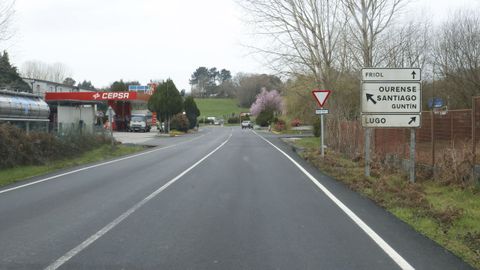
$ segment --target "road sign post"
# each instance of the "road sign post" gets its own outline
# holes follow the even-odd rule
[[[415,183],[415,128],[421,127],[421,69],[417,68],[363,68],[362,73],[361,106],[362,110],[362,126],[366,128],[365,135],[365,175],[370,177],[370,150],[371,130],[375,128],[410,128],[411,132],[410,147],[410,181]]]
[[[108,107],[108,119],[110,128],[111,142],[111,148],[113,152],[114,146],[113,129],[113,118],[114,112],[112,108],[113,107]]]
[[[325,154],[325,148],[324,141],[325,137],[324,130],[324,115],[328,113],[328,109],[323,109],[323,107],[331,93],[331,90],[320,90],[316,89],[312,91],[312,93],[315,98],[315,99],[320,106],[320,109],[317,109],[315,113],[320,116],[320,124],[321,138],[320,149],[321,153],[321,157],[324,158]]]
[[[409,167],[410,173],[410,182],[414,183],[415,181],[415,153],[416,139],[416,135],[415,128],[411,128],[410,131],[410,169]]]

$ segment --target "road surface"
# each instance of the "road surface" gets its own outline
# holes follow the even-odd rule
[[[276,137],[263,133],[227,127],[204,129],[196,134],[170,140],[160,146],[126,158],[71,169],[0,189],[0,269],[436,269],[471,269],[466,264],[371,202],[317,171],[299,158]]]

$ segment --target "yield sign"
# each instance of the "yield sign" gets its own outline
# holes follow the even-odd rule
[[[330,95],[331,94],[331,90],[320,90],[316,89],[312,91],[312,93],[320,107],[323,107],[326,101]]]

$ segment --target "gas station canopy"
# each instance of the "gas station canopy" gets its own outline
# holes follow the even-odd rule
[[[135,103],[147,103],[150,95],[142,93],[132,91],[130,92],[50,92],[46,93],[45,100],[48,102],[69,102],[92,103],[96,103],[108,101],[129,101]]]

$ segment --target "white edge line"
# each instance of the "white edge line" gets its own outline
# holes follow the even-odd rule
[[[45,268],[45,270],[54,270],[58,268],[68,261],[83,250],[107,233],[149,201],[159,194],[186,174],[218,150],[227,143],[232,136],[231,133],[228,138],[221,144],[212,151],[202,158],[171,180],[139,202],[104,227],[77,246],[69,251],[67,253]]]
[[[6,189],[0,190],[0,194],[26,187],[44,182],[68,175],[83,171],[102,166],[110,164],[129,159],[148,154],[173,147],[196,140],[206,135],[207,134],[202,134],[201,136],[182,142],[168,146],[159,148],[152,150],[133,155],[121,158],[116,159],[101,163],[93,165],[67,172],[42,179],[25,184]]]
[[[413,270],[416,269],[412,266],[399,254],[385,241],[372,229],[351,210],[337,198],[323,185],[313,176],[305,169],[291,157],[282,150],[266,139],[262,136],[257,133],[258,132],[253,131],[255,134],[268,143],[280,152],[285,156],[295,165],[329,198],[351,219],[382,249],[386,254],[392,258],[395,263],[403,269],[408,270]]]

